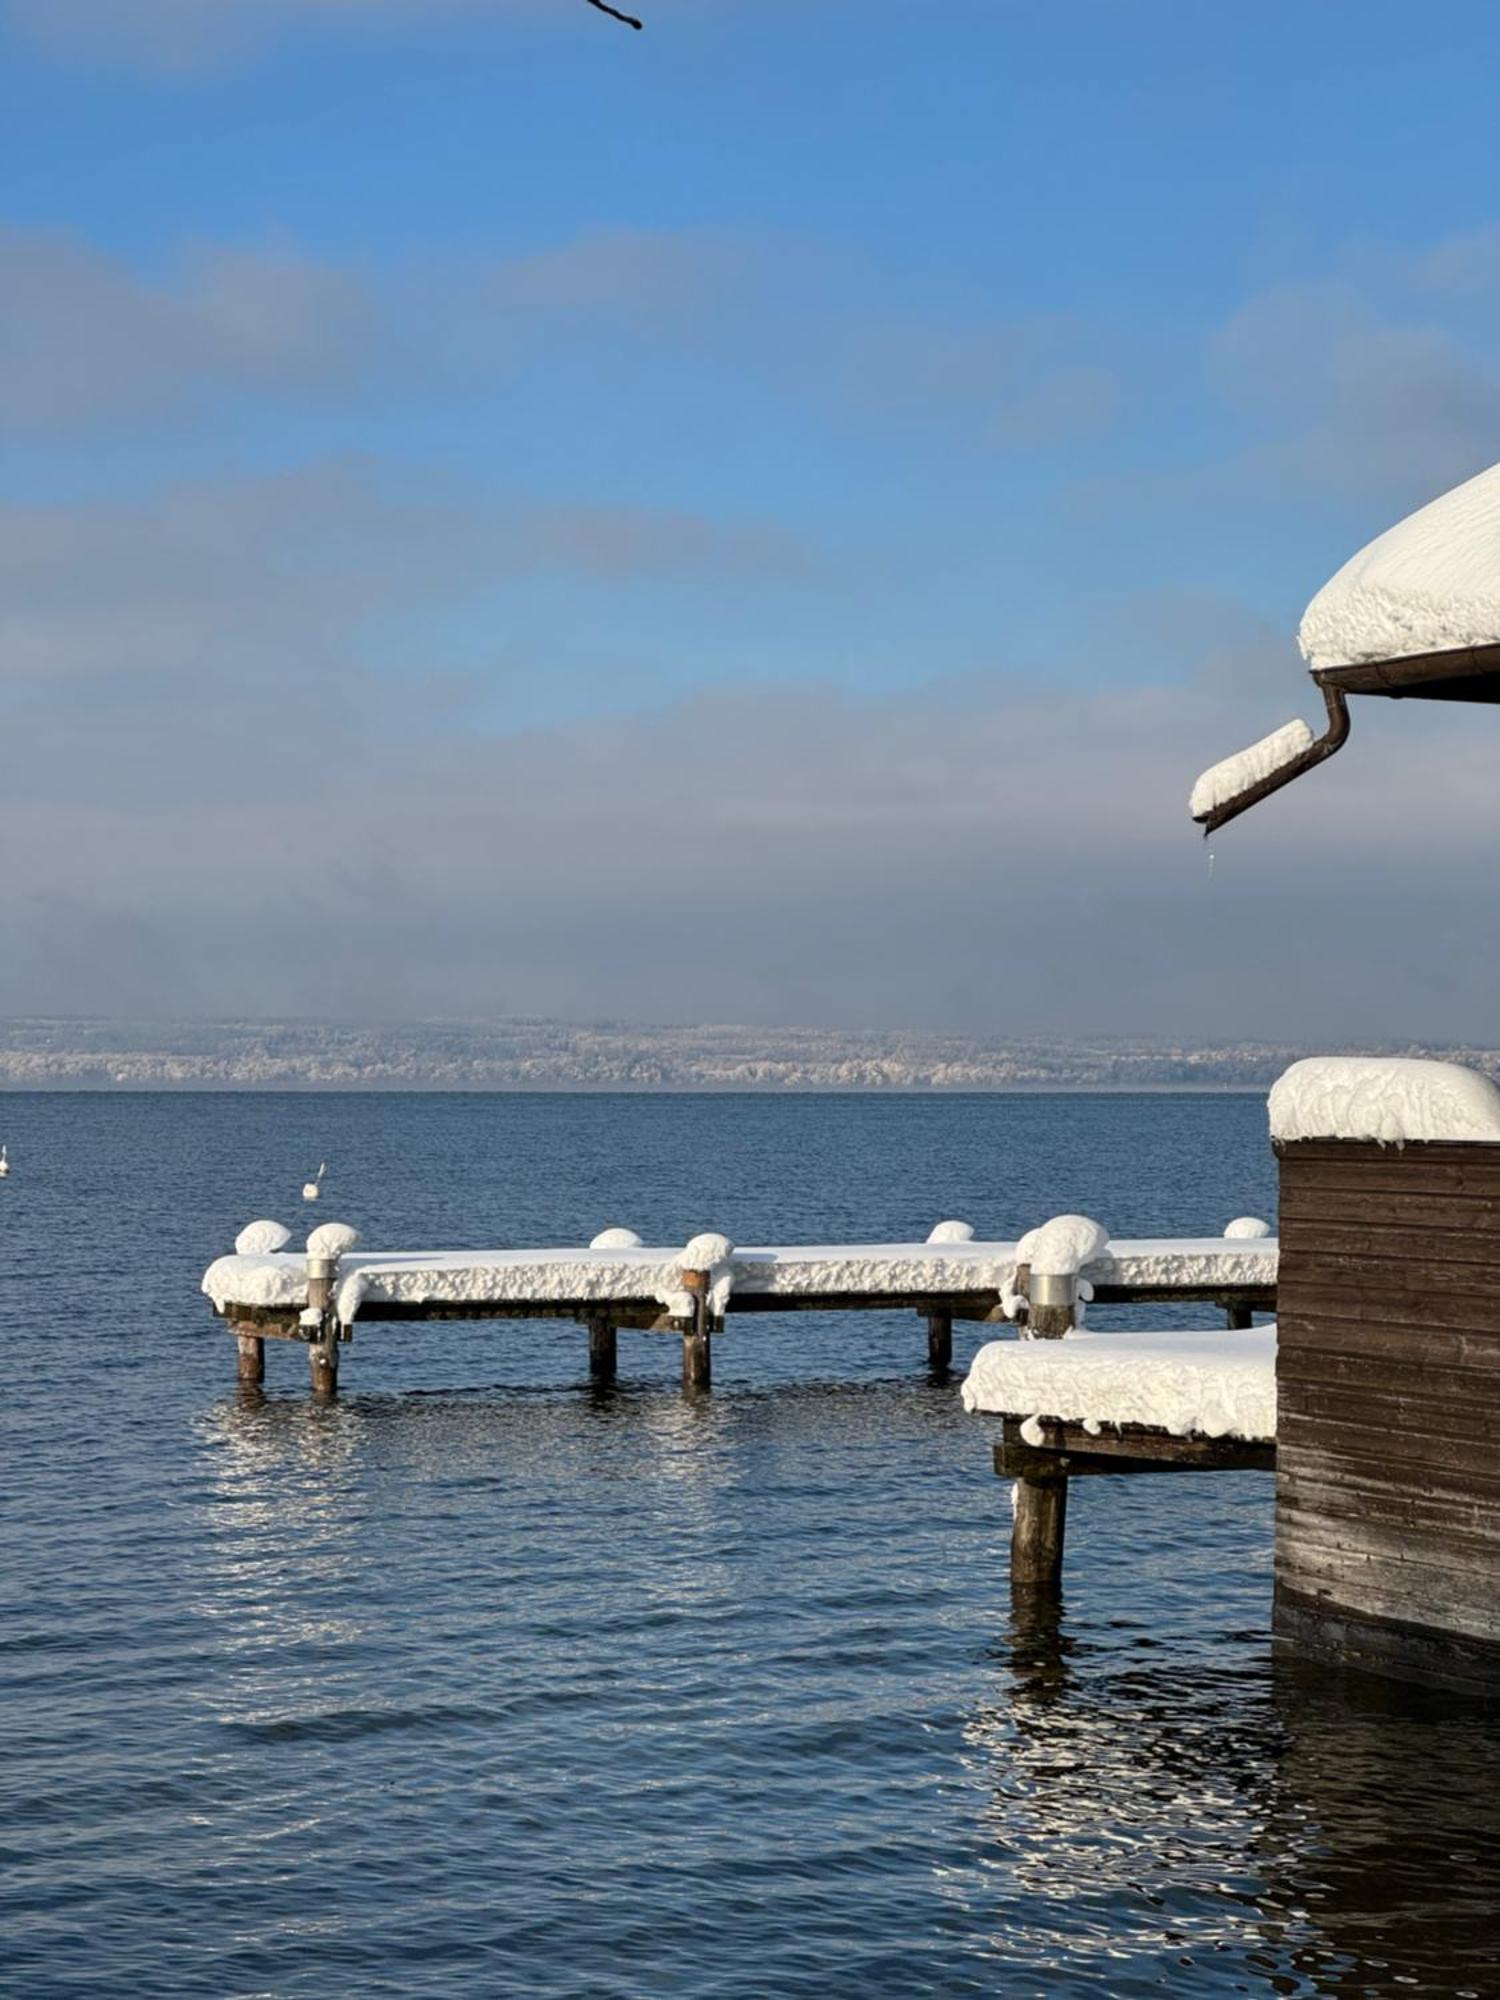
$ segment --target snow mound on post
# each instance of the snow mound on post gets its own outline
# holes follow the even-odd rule
[[[311,1257],[337,1258],[355,1247],[360,1241],[360,1235],[357,1229],[347,1225],[331,1222],[322,1225],[312,1231],[307,1240],[307,1252]]]
[[[238,1255],[260,1255],[273,1254],[281,1249],[290,1241],[291,1231],[272,1219],[262,1219],[250,1223],[236,1236],[234,1248]]]
[[[1484,1075],[1455,1064],[1426,1059],[1329,1057],[1307,1059],[1294,1064],[1273,1086],[1268,1103],[1272,1141],[1287,1143],[1309,1139],[1339,1139],[1401,1146],[1408,1142],[1447,1141],[1500,1143],[1500,1089]]]
[[[1231,1240],[1255,1240],[1269,1238],[1273,1233],[1269,1223],[1257,1217],[1243,1216],[1234,1219],[1227,1225],[1223,1233],[1224,1237]]]
[[[694,1309],[694,1297],[680,1282],[682,1274],[689,1271],[707,1272],[710,1277],[708,1301],[710,1311],[718,1316],[722,1314],[732,1289],[734,1276],[732,1262],[735,1247],[731,1239],[717,1232],[703,1232],[691,1238],[676,1260],[678,1283],[658,1292],[657,1296],[673,1318],[690,1318]]]
[[[973,1240],[975,1233],[973,1225],[956,1218],[939,1222],[930,1232],[926,1240],[930,1244],[968,1242]]]
[[[589,1249],[600,1250],[642,1247],[642,1238],[635,1232],[627,1228],[611,1227],[600,1232],[590,1241]]]
[[[1313,668],[1327,668],[1493,644],[1500,640],[1500,465],[1447,492],[1380,535],[1349,560],[1312,599],[1300,625],[1299,644]]]
[[[1029,1441],[1040,1437],[1035,1421],[1042,1418],[1100,1426],[1146,1426],[1180,1436],[1233,1437],[1254,1441],[1274,1439],[1276,1430],[1275,1328],[1233,1332],[1076,1333],[1058,1341],[994,1341],[977,1351],[961,1392],[966,1410],[1024,1417],[1031,1428]]]
[[[1297,718],[1242,751],[1213,766],[1198,778],[1189,797],[1190,817],[1199,820],[1289,764],[1309,748],[1315,739],[1307,723]]]
[[[1028,1262],[1034,1276],[1073,1276],[1104,1251],[1110,1240],[1108,1231],[1092,1219],[1079,1215],[1067,1214],[1052,1219],[1023,1238],[1017,1253],[1017,1262]]]
[[[731,1239],[717,1232],[705,1232],[697,1235],[688,1242],[679,1258],[679,1268],[685,1270],[711,1271],[731,1258],[735,1247]]]

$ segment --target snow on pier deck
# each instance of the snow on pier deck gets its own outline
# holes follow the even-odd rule
[[[1022,1442],[1040,1450],[1048,1423],[1082,1426],[1084,1451],[1097,1450],[1105,1426],[1117,1432],[1138,1428],[1178,1438],[1235,1439],[1249,1443],[1272,1443],[1276,1434],[1276,1329],[1272,1326],[1240,1331],[1184,1331],[1075,1333],[1063,1340],[991,1341],[976,1353],[961,1393],[967,1410],[1017,1419]]]
[[[1231,1325],[1248,1326],[1252,1311],[1274,1308],[1278,1246],[1260,1222],[1243,1218],[1222,1238],[1111,1239],[1087,1218],[1062,1217],[1018,1240],[974,1241],[965,1224],[943,1223],[925,1243],[737,1247],[721,1235],[698,1235],[681,1249],[640,1245],[627,1231],[608,1231],[589,1248],[518,1248],[462,1252],[356,1251],[357,1233],[332,1224],[312,1233],[306,1256],[283,1249],[289,1233],[273,1222],[252,1224],[234,1254],[215,1260],[201,1287],[239,1341],[241,1380],[263,1380],[266,1336],[307,1342],[315,1389],[329,1393],[336,1386],[339,1346],[357,1327],[380,1321],[573,1320],[589,1330],[591,1376],[598,1382],[614,1379],[619,1328],[678,1333],[683,1339],[683,1385],[692,1392],[709,1387],[711,1339],[732,1316],[753,1312],[910,1310],[926,1319],[929,1367],[943,1373],[951,1365],[953,1321],[1014,1322],[1025,1316],[1033,1332],[1049,1334],[1074,1323],[1079,1302],[1212,1301],[1227,1313]]]
[[[621,1325],[628,1316],[660,1321],[682,1288],[682,1249],[644,1247],[625,1249],[512,1249],[464,1252],[363,1252],[346,1255],[339,1263],[336,1305],[344,1323],[415,1318],[595,1317],[606,1307]],[[959,1315],[1002,1318],[1001,1300],[1015,1289],[1020,1262],[1015,1241],[744,1247],[733,1249],[721,1315],[747,1312],[947,1306]],[[1100,1303],[1174,1299],[1271,1305],[1276,1279],[1278,1246],[1275,1237],[1124,1239],[1113,1241],[1080,1271]],[[308,1302],[306,1259],[298,1253],[223,1256],[208,1267],[202,1288],[222,1316],[235,1319],[295,1320]]]

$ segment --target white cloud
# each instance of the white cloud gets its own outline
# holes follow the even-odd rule
[[[205,249],[159,280],[149,279],[73,235],[0,228],[0,288],[7,303],[0,338],[0,425],[44,431],[102,419],[154,417],[181,409],[212,392],[226,389],[299,394],[342,390],[365,373],[378,340],[371,300],[352,278],[286,247]]]
[[[402,1014],[513,1011],[599,1017],[920,1024],[1005,1031],[1134,1030],[1207,1037],[1483,1034],[1500,957],[1488,850],[1500,828],[1488,720],[1366,702],[1342,757],[1219,837],[1213,877],[1184,803],[1195,770],[1278,722],[1312,692],[1297,675],[1249,690],[1220,683],[1068,693],[992,673],[875,701],[813,687],[728,689],[631,717],[486,738],[444,729],[421,686],[377,687],[346,644],[299,658],[265,680],[204,666],[190,691],[138,689],[127,704],[81,702],[34,683],[0,737],[10,863],[0,885],[0,1007],[10,1010]]]
[[[818,570],[819,553],[776,527],[640,508],[536,503],[450,480],[435,488],[412,472],[349,458],[261,479],[177,487],[140,502],[0,506],[0,684],[60,678],[144,689],[176,683],[245,682],[250,695],[306,680],[314,670],[354,671],[360,634],[373,619],[400,619],[431,603],[449,608],[507,578],[553,573],[618,581],[654,573],[798,580]]]

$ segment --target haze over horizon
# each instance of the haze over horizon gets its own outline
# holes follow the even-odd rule
[[[1426,24],[1395,5],[911,5],[908,0],[640,0],[640,36],[575,0],[4,0],[0,543],[0,1014],[340,1018],[516,1015],[1014,1035],[1489,1043],[1500,951],[1491,869],[1500,719],[1365,701],[1344,755],[1217,838],[1213,875],[1185,807],[1196,771],[1314,703],[1292,638],[1303,603],[1350,552],[1401,514],[1500,457],[1500,213],[1489,150],[1494,11],[1460,3]]]

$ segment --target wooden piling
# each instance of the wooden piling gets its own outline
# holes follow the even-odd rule
[[[1226,1308],[1226,1326],[1228,1330],[1247,1330],[1253,1327],[1253,1313],[1251,1307],[1240,1305],[1231,1305]]]
[[[338,1376],[337,1330],[332,1317],[332,1301],[338,1261],[336,1257],[309,1256],[307,1264],[307,1305],[322,1314],[322,1323],[309,1348],[310,1387],[314,1395],[331,1396],[337,1392]]]
[[[1013,1588],[1056,1590],[1060,1585],[1064,1550],[1068,1485],[1067,1476],[1059,1473],[1043,1475],[1028,1474],[1015,1481],[1015,1509],[1011,1543],[1011,1583]]]
[[[615,1326],[606,1319],[592,1319],[587,1323],[589,1338],[589,1369],[591,1381],[600,1385],[614,1383],[617,1372],[617,1335]]]
[[[683,1335],[682,1385],[684,1394],[705,1394],[711,1388],[711,1345],[709,1327],[709,1297],[710,1273],[706,1271],[683,1271],[682,1282],[692,1299],[692,1315]]]
[[[265,1376],[265,1339],[252,1331],[240,1331],[237,1335],[238,1362],[237,1373],[239,1382],[255,1385],[263,1384]]]
[[[1077,1280],[1073,1275],[1039,1275],[1032,1271],[1029,1278],[1029,1301],[1028,1326],[1032,1338],[1060,1338],[1072,1329],[1076,1323]]]
[[[929,1367],[934,1374],[948,1374],[952,1364],[952,1313],[944,1311],[929,1313],[927,1317]]]

